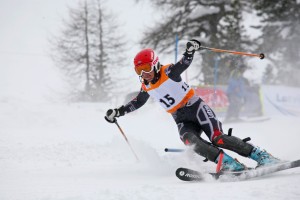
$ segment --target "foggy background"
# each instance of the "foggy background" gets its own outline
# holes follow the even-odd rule
[[[217,85],[226,85],[229,77],[230,71],[239,65],[245,63],[248,67],[245,76],[255,84],[261,84],[282,85],[299,87],[299,29],[299,1],[263,1],[254,1],[250,4],[246,1],[218,1],[214,2],[204,1],[135,1],[71,1],[5,1],[1,2],[1,43],[0,54],[2,62],[1,73],[1,91],[11,93],[8,88],[13,87],[15,92],[27,92],[38,98],[50,89],[55,91],[68,101],[117,101],[116,97],[139,89],[139,82],[133,70],[133,59],[136,53],[143,48],[151,47],[159,53],[160,60],[162,64],[173,63],[181,57],[184,50],[185,43],[190,39],[195,38],[202,42],[203,46],[254,53],[263,53],[267,56],[263,61],[257,58],[221,53],[215,53],[204,50],[196,53],[194,61],[184,78],[193,85],[214,85],[214,65],[218,58]],[[84,34],[84,17],[79,18],[85,13],[85,3],[88,11],[86,24],[90,33]],[[86,44],[88,44],[89,57],[86,57]],[[100,12],[103,19],[99,24]],[[176,38],[178,38],[177,51],[176,50]],[[87,70],[87,60],[89,60],[89,69]],[[101,23],[102,33],[98,27]],[[101,43],[104,47],[99,51]],[[89,37],[88,43],[84,36]],[[73,26],[78,26],[76,31]]]
[[[200,40],[203,46],[254,53],[265,53],[265,59],[204,51],[196,52],[193,63],[182,77],[191,85],[211,91],[226,87],[230,72],[244,62],[248,67],[245,75],[253,86],[261,87],[259,99],[263,102],[262,110],[265,121],[223,124],[224,132],[233,127],[233,134],[241,138],[251,137],[251,143],[258,145],[282,160],[299,160],[298,129],[300,111],[299,66],[299,14],[300,0],[262,1],[214,1],[156,0],[152,1],[116,0],[103,1],[93,0],[0,0],[0,200],[7,200],[139,200],[168,199],[172,200],[195,199],[299,199],[300,184],[299,169],[290,170],[242,182],[222,182],[213,180],[206,174],[215,170],[215,163],[203,162],[203,158],[195,154],[181,142],[173,118],[156,104],[150,101],[142,108],[117,120],[140,159],[138,163],[116,125],[105,122],[104,117],[107,110],[125,104],[127,94],[138,91],[141,83],[133,68],[133,57],[143,48],[150,47],[157,51],[162,64],[174,63],[176,58],[175,43],[178,37],[177,61],[181,58],[188,40],[194,38]],[[174,176],[177,167],[188,167],[202,172],[206,179],[200,183],[183,183]],[[256,162],[228,151],[228,153],[250,167],[256,167]],[[165,147],[186,149],[183,153],[170,154],[163,151]],[[254,103],[250,101],[249,109],[253,111]]]

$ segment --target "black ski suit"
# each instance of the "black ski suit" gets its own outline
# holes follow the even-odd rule
[[[171,113],[178,127],[181,140],[187,145],[194,145],[194,151],[204,157],[211,161],[216,162],[216,159],[222,150],[217,147],[220,147],[234,151],[239,154],[248,157],[253,149],[253,146],[236,137],[223,134],[222,125],[211,108],[197,95],[193,95],[187,102],[174,112]],[[159,80],[161,73],[166,73],[169,79],[175,82],[178,82],[182,81],[181,75],[190,65],[193,59],[193,55],[185,55],[180,61],[173,65],[169,65],[165,71],[160,70],[157,75]],[[142,87],[137,97],[132,100],[123,107],[119,108],[125,113],[129,113],[139,108],[144,105],[150,96],[146,90]],[[202,131],[206,134],[210,141],[210,143],[201,138]],[[185,83],[189,87],[189,86]]]

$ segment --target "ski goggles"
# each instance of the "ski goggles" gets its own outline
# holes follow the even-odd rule
[[[151,65],[150,63],[146,63],[144,64],[140,64],[142,65],[135,66],[135,70],[138,75],[141,76],[142,76],[142,73],[151,73],[154,69],[154,65]]]

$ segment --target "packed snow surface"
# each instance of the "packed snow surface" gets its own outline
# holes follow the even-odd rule
[[[122,117],[118,121],[140,161],[137,161],[116,125],[107,123],[103,117],[107,109],[115,106],[110,104],[92,103],[57,103],[24,101],[10,96],[6,98],[2,97],[0,103],[0,196],[0,200],[101,200],[122,200],[161,199],[165,200],[200,199],[300,199],[300,168],[292,169],[253,179],[239,182],[217,181],[207,175],[205,181],[198,183],[191,183],[183,182],[176,178],[175,171],[178,167],[188,167],[204,172],[213,172],[215,168],[215,163],[203,162],[203,158],[193,153],[191,149],[184,147],[178,136],[177,128],[171,117],[155,104],[150,103],[135,112]],[[281,116],[271,116],[270,120],[258,123],[223,124],[224,131],[233,126],[233,135],[243,138],[250,136],[252,143],[266,149],[275,156],[284,160],[292,160],[299,159],[299,138],[300,132],[297,128],[300,118]],[[255,162],[248,159],[227,151],[231,155],[238,158],[242,162],[249,166],[256,166]],[[185,153],[167,153],[163,151],[165,147],[173,148],[186,148]]]

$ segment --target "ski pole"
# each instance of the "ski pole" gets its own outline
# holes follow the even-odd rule
[[[137,161],[139,161],[139,159],[137,155],[134,151],[130,143],[129,142],[129,141],[126,136],[122,129],[118,123],[116,119],[115,118],[115,122],[114,122],[117,126],[119,129],[125,140],[129,146]]]
[[[182,152],[185,150],[183,149],[169,148],[165,148],[165,150],[164,148],[165,152]]]
[[[263,53],[257,54],[242,52],[227,50],[220,49],[207,47],[203,46],[200,47],[200,48],[208,50],[215,52],[222,53],[228,53],[247,56],[257,57],[261,59],[264,59],[265,57],[265,55]]]

